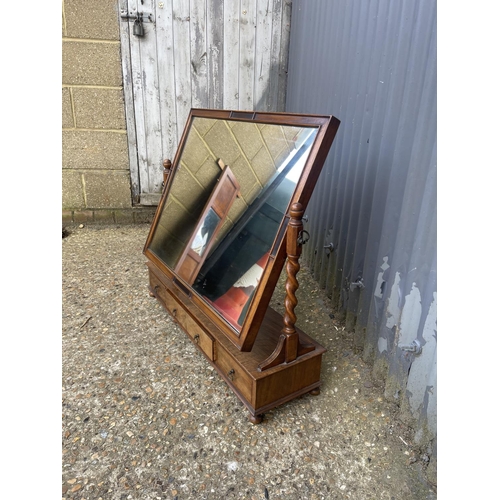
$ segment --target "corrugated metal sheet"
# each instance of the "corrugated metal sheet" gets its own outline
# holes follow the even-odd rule
[[[417,443],[431,443],[436,435],[436,311],[437,289],[436,264],[436,0],[362,0],[354,2],[347,0],[295,0],[293,4],[286,111],[336,115],[342,123],[307,211],[311,240],[304,248],[303,263],[326,290],[339,310],[344,311],[365,359],[374,364],[374,374],[385,382],[386,396],[400,403],[401,415],[414,425]],[[417,339],[423,347],[421,355],[414,355],[400,348]],[[364,288],[353,285],[361,279]]]

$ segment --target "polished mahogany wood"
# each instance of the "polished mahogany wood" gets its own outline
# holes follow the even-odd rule
[[[296,292],[299,286],[297,278],[297,274],[300,269],[299,259],[301,254],[303,225],[302,220],[304,213],[301,203],[294,203],[291,208],[290,213],[290,221],[288,226],[286,239],[287,257],[286,269],[287,277],[285,286],[286,294],[284,303],[285,307],[285,313],[283,319],[284,325],[277,345],[271,356],[259,364],[259,370],[265,370],[282,363],[290,363],[300,356],[315,349],[312,344],[302,344],[295,328],[295,323],[297,318],[294,311],[298,301],[296,296]]]
[[[197,109],[192,109],[173,161],[164,160],[163,193],[143,251],[148,260],[150,294],[157,299],[200,352],[214,368],[249,411],[249,421],[254,424],[260,423],[265,412],[305,394],[318,395],[320,391],[321,361],[326,349],[296,326],[296,315],[299,263],[303,242],[303,215],[341,121],[332,116]],[[266,255],[266,262],[248,306],[243,323],[239,329],[214,308],[209,299],[197,293],[193,284],[206,254],[194,255],[192,251],[203,247],[198,245],[197,231],[205,221],[206,214],[215,212],[222,223],[239,194],[238,180],[231,173],[230,186],[219,191],[222,183],[207,195],[205,208],[192,219],[198,222],[196,230],[192,233],[188,244],[182,244],[180,261],[170,267],[150,247],[171,190],[191,128],[196,119],[223,120],[228,130],[238,122],[295,127],[303,132],[308,128],[315,129],[309,144],[302,171],[286,207],[280,208],[280,219],[275,238]],[[285,288],[285,314],[281,315],[268,306],[285,262],[287,274]],[[230,169],[214,153],[212,157],[223,172],[219,180],[230,174]],[[295,137],[298,152],[304,145]],[[220,228],[219,224],[212,235],[212,242]],[[206,253],[210,250],[210,242],[207,237]],[[285,176],[287,171],[277,171],[279,175]],[[245,212],[246,217],[251,219],[252,213]],[[242,183],[245,173],[239,178]]]
[[[163,171],[163,181],[162,186],[164,190],[166,186],[168,178],[171,172],[172,164],[171,160],[169,159],[165,159],[163,163],[164,170]]]
[[[144,254],[167,274],[173,271],[152,252],[149,247],[154,236],[155,230],[168,198],[170,189],[180,163],[181,156],[193,123],[195,119],[206,118],[231,122],[251,122],[264,125],[277,125],[304,128],[311,127],[317,130],[299,179],[288,206],[291,207],[293,203],[301,203],[304,208],[306,207],[340,124],[338,119],[330,115],[310,115],[295,113],[273,112],[241,112],[225,110],[191,109],[182,137],[166,182],[164,191],[154,218],[144,249]],[[282,220],[272,247],[270,256],[248,308],[241,328],[237,328],[211,307],[209,303],[194,292],[191,297],[193,304],[204,310],[214,323],[225,332],[228,339],[241,351],[251,351],[267,309],[287,256],[285,236],[290,216],[285,216]]]
[[[272,309],[268,308],[251,353],[240,351],[210,319],[201,311],[193,306],[189,299],[176,285],[174,281],[163,274],[152,262],[148,263],[150,279],[149,290],[159,301],[170,314],[174,321],[187,333],[188,337],[214,367],[222,378],[247,408],[250,414],[249,420],[253,423],[260,423],[265,412],[297,397],[317,390],[320,385],[321,359],[326,349],[295,327],[299,343],[313,346],[313,350],[298,357],[293,361],[274,366],[262,371],[258,365],[273,353],[283,328],[283,316]]]

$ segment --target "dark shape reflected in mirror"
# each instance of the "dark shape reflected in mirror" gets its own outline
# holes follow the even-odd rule
[[[258,329],[259,318],[273,291],[263,292],[266,283],[271,282],[273,289],[285,258],[282,242],[288,220],[287,212],[292,201],[307,202],[312,190],[305,189],[307,177],[313,173],[313,185],[319,173],[314,171],[314,161],[331,118],[273,113],[239,113],[222,111],[192,110],[159,207],[146,246],[145,253],[156,257],[155,261],[173,271],[174,283],[177,276],[192,288],[194,301],[204,303],[213,318],[237,346],[248,349]]]
[[[193,287],[209,300],[210,295],[214,297],[212,304],[217,311],[221,313],[228,322],[237,329],[241,328],[248,305],[259,283],[270,253],[267,252],[240,277],[228,287],[227,273],[219,279],[212,279],[212,283],[219,288],[218,292],[211,292],[206,291],[208,279],[202,275],[199,282]],[[230,261],[228,256],[225,256],[219,260],[222,267]],[[243,268],[243,266],[236,266],[236,268]]]

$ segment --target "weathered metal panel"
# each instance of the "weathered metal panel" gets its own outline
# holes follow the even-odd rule
[[[122,19],[121,40],[127,117],[131,163],[131,182],[134,201],[143,204],[156,204],[159,200],[163,176],[162,159],[173,158],[191,107],[278,111],[284,111],[290,23],[290,0],[177,0],[119,0],[120,12],[143,12],[152,14],[152,19],[144,23],[145,37],[133,36],[134,19]]]
[[[437,291],[436,262],[436,0],[362,0],[355,2],[347,0],[295,0],[293,4],[286,111],[334,114],[342,123],[307,211],[311,241],[303,248],[304,263],[346,317],[366,360],[373,363],[375,375],[385,381],[386,396],[400,404],[401,414],[414,424],[417,443],[430,443],[436,436],[436,323]],[[417,339],[423,347],[421,354],[416,355],[404,349]],[[352,285],[361,281],[364,287]]]

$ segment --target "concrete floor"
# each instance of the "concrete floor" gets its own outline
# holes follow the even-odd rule
[[[330,303],[304,268],[299,273],[297,325],[329,349],[323,358],[321,395],[303,396],[269,412],[260,426],[248,423],[246,409],[147,290],[147,272],[142,251],[149,229],[148,225],[72,227],[62,242],[63,267],[62,396],[62,499],[112,500],[133,499],[335,499],[386,500],[436,499],[436,487],[425,480],[428,457],[411,444],[412,431],[396,420],[397,408],[383,398],[383,391],[370,377],[371,369],[353,349],[352,334],[336,319]],[[279,310],[282,303],[282,289],[277,289],[271,305]]]

